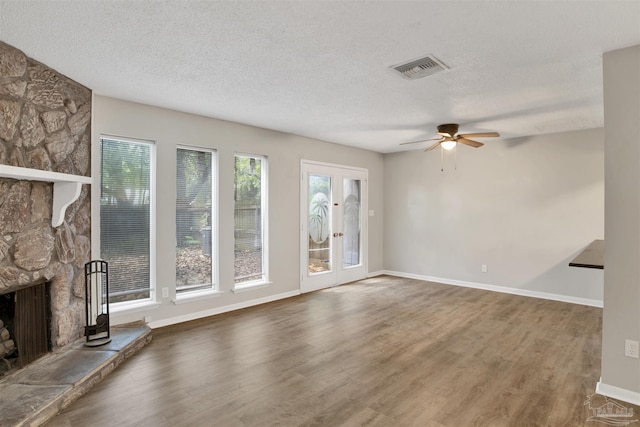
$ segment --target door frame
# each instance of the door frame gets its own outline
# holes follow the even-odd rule
[[[336,286],[356,280],[366,278],[368,273],[368,169],[358,167],[314,161],[302,159],[300,165],[300,244],[299,248],[300,258],[300,289],[301,293],[309,292],[328,287]],[[328,168],[343,178],[353,177],[362,180],[361,193],[361,242],[362,274],[353,274],[355,269],[342,270],[342,259],[332,261],[333,269],[332,273],[335,279],[326,281],[320,286],[309,283],[308,260],[308,219],[307,182],[305,175],[307,168]]]

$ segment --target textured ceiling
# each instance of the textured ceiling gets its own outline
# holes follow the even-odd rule
[[[0,1],[0,39],[94,90],[98,94],[384,152],[421,148],[414,145],[400,147],[398,143],[433,137],[437,123],[460,122],[462,132],[499,131],[506,138],[603,126],[602,53],[640,43],[640,0],[564,1],[220,1]],[[393,73],[389,67],[431,53],[451,69],[420,80],[406,80]]]

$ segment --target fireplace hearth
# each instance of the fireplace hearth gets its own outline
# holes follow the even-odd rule
[[[142,322],[115,326],[111,330],[112,342],[100,347],[86,347],[82,338],[61,350],[49,353],[22,369],[15,369],[9,374],[0,378],[0,427],[32,427],[42,425],[86,392],[123,362],[145,346],[152,340],[151,330]]]

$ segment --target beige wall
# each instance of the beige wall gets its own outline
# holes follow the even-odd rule
[[[429,152],[415,151],[385,155],[385,212],[384,237],[386,270],[439,279],[446,282],[513,289],[519,291],[556,295],[565,300],[598,304],[602,300],[603,274],[601,270],[567,267],[570,260],[594,239],[602,239],[604,232],[604,154],[602,129],[589,130],[514,139],[487,139],[484,147],[477,149],[463,146],[458,148],[456,171],[453,152],[446,152],[442,173],[439,149]],[[487,264],[487,273],[481,273],[481,264]]]
[[[369,172],[369,209],[374,210],[375,216],[369,217],[368,270],[374,272],[381,270],[383,261],[382,239],[383,159],[381,154],[239,124],[152,107],[95,95],[94,104],[93,143],[95,149],[102,134],[155,141],[157,153],[157,238],[156,246],[157,266],[157,288],[169,287],[170,298],[159,299],[160,305],[153,308],[147,307],[131,312],[116,312],[112,316],[116,324],[151,317],[153,324],[165,324],[229,308],[236,308],[250,302],[261,302],[299,291],[300,273],[299,235],[300,225],[300,163],[302,159],[366,168]],[[175,293],[175,151],[178,144],[213,148],[217,150],[219,169],[219,221],[220,289],[225,292],[219,297],[175,305],[171,298]],[[233,157],[236,152],[264,155],[268,157],[269,173],[269,266],[271,286],[236,294],[230,292],[233,285]]]
[[[640,45],[604,55],[605,108],[605,128],[506,140],[487,140],[486,146],[478,150],[460,147],[456,171],[450,153],[445,160],[445,172],[440,172],[440,153],[405,152],[383,155],[292,135],[96,96],[94,102],[93,145],[102,134],[154,140],[158,150],[158,223],[157,262],[158,287],[169,287],[174,292],[175,185],[174,180],[175,145],[180,144],[208,147],[217,149],[221,183],[233,181],[233,153],[242,152],[267,155],[270,168],[270,255],[271,286],[237,295],[230,292],[233,275],[232,186],[221,184],[220,191],[220,284],[224,294],[217,298],[176,305],[169,299],[159,299],[158,306],[113,315],[115,324],[150,317],[156,322],[167,323],[193,316],[295,293],[299,286],[299,166],[302,159],[362,167],[369,169],[369,208],[377,213],[369,219],[369,272],[387,270],[463,283],[484,284],[595,302],[604,300],[602,387],[605,391],[622,391],[627,400],[637,399],[640,391],[640,362],[623,356],[624,338],[640,339],[640,147]],[[569,268],[567,263],[593,239],[602,238],[607,231],[606,271]],[[488,266],[487,274],[480,271],[481,263]],[[606,169],[606,226],[604,218]]]
[[[605,227],[606,241],[603,328],[602,376],[600,386],[603,392],[610,394],[629,393],[626,399],[640,405],[640,361],[624,356],[624,339],[640,340],[640,45],[604,54],[604,83],[606,218]]]

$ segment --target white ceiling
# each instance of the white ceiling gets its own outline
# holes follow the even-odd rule
[[[602,53],[640,43],[640,0],[562,1],[246,1],[22,1],[0,0],[0,39],[103,95],[384,152],[415,149],[420,145],[398,146],[402,142],[433,137],[437,123],[460,122],[462,132],[499,131],[505,138],[598,127],[603,126]],[[406,80],[393,73],[388,67],[431,53],[451,69],[420,80]]]

